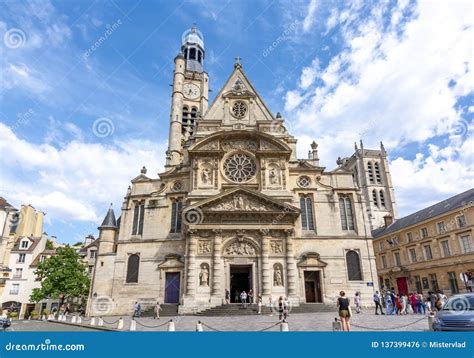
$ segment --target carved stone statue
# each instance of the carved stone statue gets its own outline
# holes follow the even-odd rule
[[[207,168],[203,168],[201,173],[201,177],[202,183],[206,185],[211,184],[211,173],[209,169]]]
[[[199,273],[200,282],[200,286],[209,286],[209,271],[207,265],[202,265],[201,268],[200,275]]]
[[[283,279],[282,275],[281,266],[277,265],[275,265],[274,270],[274,286],[283,286]]]
[[[244,242],[235,242],[226,248],[225,252],[227,255],[244,256],[255,255],[255,248],[248,243]]]
[[[278,185],[279,183],[279,173],[277,169],[273,168],[271,168],[269,174],[269,178],[270,184],[274,185]]]
[[[277,254],[282,253],[283,249],[282,248],[282,243],[279,241],[271,241],[270,247],[271,245],[271,251],[273,254]]]

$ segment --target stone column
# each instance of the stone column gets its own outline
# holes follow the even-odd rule
[[[196,269],[195,264],[197,251],[196,253],[197,244],[196,231],[194,230],[188,232],[189,236],[188,241],[188,248],[187,259],[188,263],[187,270],[187,279],[186,296],[195,296],[196,278]]]
[[[286,237],[286,252],[287,274],[287,280],[288,296],[293,297],[297,296],[297,285],[298,275],[293,244],[293,240],[294,230],[290,229],[285,231]]]
[[[213,230],[214,234],[213,255],[213,265],[212,288],[212,296],[224,297],[224,293],[222,289],[222,261],[221,257],[222,243],[222,230]]]
[[[262,274],[262,296],[269,296],[271,293],[271,270],[269,262],[269,237],[265,235],[262,235],[262,242],[261,246],[262,248],[261,252]]]

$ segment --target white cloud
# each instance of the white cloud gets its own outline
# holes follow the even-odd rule
[[[303,30],[304,32],[308,32],[311,28],[313,24],[315,19],[315,15],[317,7],[317,1],[315,0],[311,0],[310,4],[308,5],[307,12],[306,16],[303,21]]]
[[[33,144],[19,138],[6,126],[0,122],[0,165],[2,169],[0,177],[0,187],[8,189],[8,200],[17,205],[29,203],[48,214],[49,221],[88,221],[99,222],[108,203],[113,201],[116,208],[120,206],[130,180],[137,176],[142,165],[150,168],[149,177],[156,177],[156,173],[164,168],[162,160],[165,146],[147,141],[117,141],[112,145],[95,144],[74,140],[69,142],[59,149],[49,144]]]
[[[285,111],[292,111],[291,116],[296,119],[296,135],[314,136],[320,144],[319,149],[322,162],[330,168],[334,167],[334,159],[342,155],[350,155],[353,150],[353,142],[363,137],[366,147],[378,147],[378,141],[382,139],[388,148],[402,150],[404,145],[412,141],[424,143],[435,137],[448,134],[462,121],[461,112],[455,107],[458,97],[474,92],[474,61],[472,56],[474,29],[472,17],[472,5],[469,1],[435,2],[422,1],[416,5],[415,15],[408,19],[406,15],[409,5],[402,0],[391,13],[391,26],[387,29],[383,19],[387,16],[387,2],[380,3],[373,7],[369,16],[362,18],[362,13],[355,10],[359,5],[352,4],[349,12],[341,10],[342,51],[331,59],[326,67],[315,71],[303,69],[298,83],[285,94]],[[410,191],[404,181],[412,175],[421,180],[433,193],[456,192],[473,184],[471,164],[462,170],[457,170],[465,153],[460,154],[460,148],[466,143],[464,134],[453,143],[432,149],[432,154],[412,161],[401,158],[393,161],[397,169],[391,171],[402,197]],[[428,179],[435,174],[439,176],[436,185],[430,183]],[[304,158],[308,148],[299,145],[298,149]],[[449,153],[458,153],[448,159],[442,159]],[[454,86],[448,85],[451,80],[455,82]]]

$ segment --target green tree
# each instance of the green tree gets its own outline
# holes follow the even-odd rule
[[[46,250],[53,250],[54,248],[53,242],[52,241],[48,239],[46,243]]]
[[[56,249],[56,254],[39,263],[35,273],[37,277],[41,282],[41,288],[34,288],[30,298],[32,302],[37,302],[43,299],[52,298],[57,298],[63,293],[64,298],[73,297],[79,297],[88,295],[90,280],[87,274],[87,267],[82,261],[80,256],[74,248],[67,246]]]

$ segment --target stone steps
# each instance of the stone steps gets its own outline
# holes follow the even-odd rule
[[[177,316],[178,314],[178,304],[162,304],[161,306],[160,317],[168,317]],[[145,310],[142,311],[141,317],[154,317],[155,311],[154,312],[154,307],[150,307]]]
[[[228,305],[223,305],[204,310],[195,314],[198,316],[235,316],[256,315],[258,309],[256,304],[248,304],[246,310],[239,304],[230,304]],[[299,306],[295,306],[290,309],[290,313],[300,313],[323,312],[336,312],[337,308],[333,305],[323,304],[302,304]],[[266,306],[262,306],[261,314],[269,315],[271,310]],[[274,314],[276,315],[279,313],[274,309]]]

